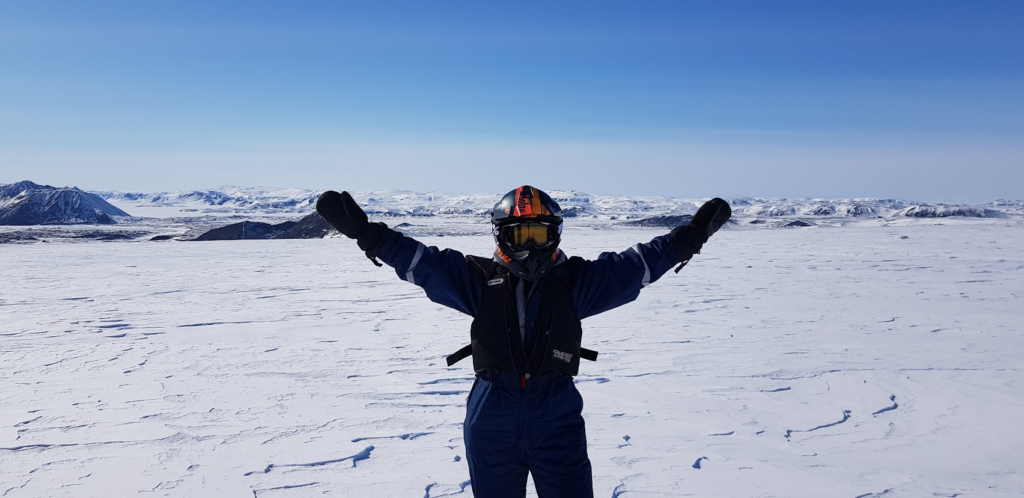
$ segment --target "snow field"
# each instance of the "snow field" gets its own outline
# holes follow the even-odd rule
[[[446,369],[443,357],[467,343],[470,318],[436,305],[388,268],[375,268],[348,239],[319,240],[5,245],[0,250],[0,465],[0,496],[90,496],[472,496],[460,430],[473,373],[467,361]],[[723,231],[679,274],[670,273],[644,290],[637,302],[584,321],[584,345],[602,353],[597,363],[584,362],[577,383],[583,393],[597,497],[780,496],[832,497],[899,496],[1018,496],[1024,492],[1022,409],[1024,234],[1015,220],[951,221],[944,225],[906,222],[897,226]],[[566,228],[563,249],[591,258],[603,250],[620,251],[663,231],[595,226]],[[485,255],[491,251],[487,236],[421,237],[423,242]]]

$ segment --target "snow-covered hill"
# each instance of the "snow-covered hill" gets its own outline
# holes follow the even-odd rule
[[[227,214],[249,213],[253,212],[279,214],[307,213],[312,211],[319,192],[297,189],[251,188],[226,186],[214,189],[190,191],[146,193],[109,191],[97,191],[93,193],[116,205],[141,208],[146,215],[163,216],[174,216],[182,213]]]
[[[0,185],[0,225],[89,224],[113,224],[117,217],[129,217],[127,213],[109,203],[99,196],[85,192],[75,187],[63,187],[59,188],[47,185],[39,185],[29,181],[22,181],[17,183]]]
[[[794,217],[819,218],[936,217],[958,216],[977,217],[999,217],[1007,213],[1024,214],[1024,201],[997,201],[981,206],[933,204],[897,199],[803,199],[739,197],[729,199],[737,216],[779,218]],[[319,192],[310,190],[221,187],[215,189],[183,192],[142,193],[94,192],[103,198],[122,206],[142,209],[165,208],[174,213],[231,214],[261,213],[266,214],[305,214],[312,211]],[[459,194],[425,193],[393,190],[389,191],[355,192],[354,197],[371,215],[404,217],[413,216],[486,216],[502,193]],[[651,196],[626,196],[592,195],[572,190],[553,190],[548,193],[560,204],[566,217],[627,220],[648,217],[653,215],[692,214],[705,199],[670,198]]]

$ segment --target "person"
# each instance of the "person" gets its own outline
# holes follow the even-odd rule
[[[582,347],[582,320],[635,300],[642,288],[654,282],[675,265],[682,267],[731,216],[730,206],[719,197],[705,203],[687,224],[619,253],[604,252],[594,261],[567,256],[559,248],[563,224],[561,209],[547,193],[526,184],[507,193],[495,206],[490,216],[496,248],[492,257],[465,256],[454,250],[429,247],[380,223],[370,223],[365,213],[347,192],[326,191],[317,200],[316,211],[341,233],[356,240],[359,248],[378,266],[377,258],[395,269],[399,277],[423,288],[428,299],[472,316],[470,344],[448,358],[449,365],[471,355],[476,376],[467,401],[467,411],[463,431],[471,483],[476,498],[525,497],[528,472],[532,474],[539,498],[593,497],[591,464],[588,457],[581,396],[574,384],[581,358],[596,359],[597,353]]]

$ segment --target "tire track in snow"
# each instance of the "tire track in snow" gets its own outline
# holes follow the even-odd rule
[[[16,486],[6,489],[3,494],[4,495],[0,495],[1,496],[7,496],[10,492],[15,490],[18,489],[24,489],[32,480],[33,479],[29,479],[19,486]]]
[[[884,496],[889,494],[893,489],[891,488],[883,491],[879,493],[868,493],[860,495],[854,498],[875,498]]]
[[[336,418],[317,426],[310,425],[304,426],[277,434],[261,443],[263,445],[277,441],[277,440],[305,433],[316,432],[320,431],[326,428],[330,425],[342,419],[340,418]]]
[[[899,405],[895,401],[896,395],[890,395],[890,400],[893,404],[891,406],[883,408],[877,411],[872,413],[873,416],[876,416],[880,414],[885,412],[890,411],[897,409]]]
[[[786,431],[785,438],[786,436],[787,441],[793,433],[803,433],[815,431],[826,428],[835,426],[844,423],[849,420],[852,412],[849,410],[844,410],[842,419],[838,421],[826,424],[820,425],[810,429],[804,430],[794,430],[790,429]]]
[[[347,457],[336,459],[326,460],[308,463],[292,464],[269,464],[263,471],[252,471],[244,474],[244,476],[249,476],[262,473],[269,473],[276,468],[305,467],[316,467],[352,460],[352,468],[356,467],[358,461],[366,460],[370,458],[370,454],[375,447],[371,445],[358,453]]]
[[[15,424],[14,427],[20,427],[42,419],[42,416],[38,416],[32,419],[23,421]]]
[[[411,433],[403,434],[392,436],[381,436],[361,437],[350,440],[354,443],[369,440],[391,439],[412,440],[424,436],[429,435],[434,433],[432,432],[422,432],[420,433]]]
[[[261,489],[254,489],[252,490],[254,498],[258,498],[261,492],[282,490],[302,488],[313,486],[320,484],[319,482],[313,482],[309,483],[300,484],[292,485],[286,485],[277,487]]]
[[[438,495],[432,497],[430,494],[430,489],[437,485],[437,483],[433,483],[426,486],[424,498],[439,498],[452,496],[460,494],[464,494],[467,487],[471,485],[471,480],[467,480],[459,483],[459,490],[455,492]]]

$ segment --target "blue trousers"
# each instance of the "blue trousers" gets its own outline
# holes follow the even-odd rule
[[[468,400],[464,431],[464,437],[472,487],[476,498],[521,498],[525,496],[528,473],[532,474],[539,498],[593,498],[593,491],[591,464],[587,454],[584,421],[581,415],[584,402],[571,377],[564,375],[548,375],[528,380],[523,388],[520,376],[509,373],[491,371],[478,374]]]

